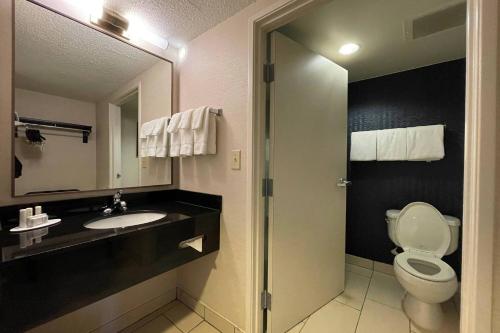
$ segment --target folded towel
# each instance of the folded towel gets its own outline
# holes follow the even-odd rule
[[[172,116],[172,117],[167,127],[167,131],[170,135],[170,143],[169,156],[173,157],[177,157],[180,156],[181,138],[180,134],[179,129],[180,122],[182,118],[182,113],[177,113]]]
[[[397,128],[395,129],[391,129],[381,130],[377,131],[377,161],[400,161],[407,160],[407,128]]]
[[[170,118],[164,117],[163,119],[162,126],[163,128],[158,130],[159,134],[158,133],[155,152],[155,157],[163,158],[167,157],[168,153],[169,135],[168,130],[167,132],[168,124],[168,119]]]
[[[151,147],[153,143],[152,139],[153,139],[151,135],[154,128],[155,122],[151,121],[142,124],[139,136],[140,140],[140,156],[143,157],[147,157],[149,156],[150,148]]]
[[[433,161],[443,159],[445,155],[444,144],[444,125],[432,125],[430,126],[426,126],[412,127],[407,129],[407,156],[409,161]]]
[[[200,107],[194,110],[192,116],[192,124],[191,128],[194,130],[201,128],[203,126],[203,122],[205,113],[205,110],[209,107],[203,106],[205,107]]]
[[[182,112],[182,116],[181,120],[179,124],[180,142],[180,156],[192,156],[194,147],[194,134],[192,128],[191,129],[192,124],[191,119],[192,119],[193,109]]]
[[[150,121],[142,124],[140,134],[140,138],[142,139],[146,139],[148,135],[151,135],[155,127],[155,123],[154,121]]]
[[[351,132],[351,144],[350,161],[371,161],[376,160],[377,154],[377,131],[362,131],[358,132]]]
[[[210,112],[211,108],[209,107],[204,107],[198,109],[194,112],[193,117],[197,117],[202,120],[201,125],[194,129],[194,154],[197,155],[216,154],[216,122],[215,115]]]

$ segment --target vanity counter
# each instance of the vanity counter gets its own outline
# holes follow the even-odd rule
[[[0,231],[1,259],[0,264],[27,257],[64,249],[100,240],[124,235],[138,231],[161,227],[171,224],[180,223],[191,218],[207,215],[220,215],[220,210],[208,208],[180,202],[165,202],[167,203],[131,204],[129,208],[130,213],[137,211],[160,211],[166,213],[166,217],[157,221],[125,228],[103,229],[88,229],[84,225],[90,221],[102,217],[102,213],[92,208],[83,208],[74,212],[68,212],[61,215],[54,215],[50,214],[50,218],[62,218],[61,222],[52,226],[24,232],[14,233],[9,231],[13,224],[9,223]]]
[[[150,210],[166,212],[167,216],[155,222],[119,229],[87,229],[84,224],[102,215],[103,197],[97,198],[46,203],[44,210],[50,215],[62,219],[61,223],[47,228],[46,233],[29,245],[20,233],[15,235],[9,231],[15,221],[14,214],[19,207],[0,207],[0,219],[2,226],[0,233],[0,246],[2,253],[0,265],[0,331],[14,332],[23,331],[95,302],[141,282],[213,252],[219,250],[221,197],[177,190],[128,195],[123,195],[131,211]],[[179,248],[180,242],[203,235],[203,249],[200,253],[192,248]]]

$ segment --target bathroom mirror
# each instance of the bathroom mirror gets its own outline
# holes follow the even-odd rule
[[[15,196],[161,185],[172,184],[172,163],[169,157],[139,157],[140,144],[139,129],[143,123],[159,118],[170,117],[172,110],[172,85],[173,63],[112,36],[26,0],[16,0],[14,37],[15,49],[13,116],[13,179]]]

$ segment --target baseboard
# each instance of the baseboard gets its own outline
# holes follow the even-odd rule
[[[217,329],[223,333],[243,333],[244,331],[238,327],[232,322],[211,308],[201,301],[196,299],[182,289],[178,287],[177,290],[177,299],[184,304],[200,315],[206,321]]]
[[[356,272],[360,267],[364,270],[369,270],[369,271],[382,273],[390,275],[394,275],[393,265],[376,261],[374,260],[364,258],[348,254],[346,254],[346,263],[348,270]],[[349,269],[349,265],[353,265],[358,266],[353,268],[353,270]]]

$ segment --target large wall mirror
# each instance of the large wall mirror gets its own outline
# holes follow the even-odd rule
[[[15,22],[14,125],[14,196],[172,184],[172,163],[169,157],[140,157],[141,141],[139,129],[143,123],[156,119],[170,116],[172,112],[172,88],[173,66],[171,62],[104,33],[26,0],[15,0]]]

